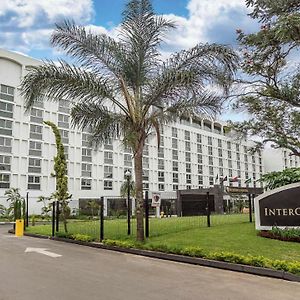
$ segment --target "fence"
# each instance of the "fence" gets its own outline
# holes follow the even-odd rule
[[[99,201],[99,206],[96,214],[89,216],[87,214],[79,217],[75,217],[67,219],[67,226],[68,234],[79,234],[89,236],[96,240],[107,239],[122,239],[135,238],[136,234],[136,218],[130,214],[130,218],[128,218],[128,204],[125,199],[117,198],[109,200],[107,198],[109,208],[107,208],[108,216],[104,216],[104,201]],[[248,222],[254,217],[252,213],[244,213],[210,214],[208,209],[204,215],[181,217],[175,216],[176,207],[174,199],[164,199],[161,206],[162,210],[167,212],[160,218],[156,218],[154,209],[152,208],[148,199],[149,218],[145,217],[145,228],[149,227],[149,237],[156,237],[184,232],[187,233],[194,230],[205,229],[209,226],[213,227],[224,226],[232,224],[240,224]],[[51,235],[64,235],[64,225],[56,205],[53,206],[54,213],[53,224],[48,224],[34,227],[37,229],[29,229],[37,232]]]

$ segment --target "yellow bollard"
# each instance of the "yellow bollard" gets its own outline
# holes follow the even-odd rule
[[[24,220],[22,219],[17,219],[15,223],[15,236],[20,237],[24,235]]]

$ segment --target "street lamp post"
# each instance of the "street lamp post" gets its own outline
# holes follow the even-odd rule
[[[127,180],[127,226],[128,224],[127,234],[130,235],[131,233],[131,228],[130,224],[131,220],[130,217],[131,219],[130,212],[131,214],[130,195],[130,185],[131,173],[128,169],[125,173],[125,176]]]

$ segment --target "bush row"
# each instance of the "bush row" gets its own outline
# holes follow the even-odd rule
[[[63,238],[71,239],[73,240],[87,242],[91,242],[95,240],[95,239],[88,235],[82,234],[77,234],[63,233],[59,233],[59,232],[55,234],[56,237]]]
[[[260,236],[268,238],[276,239],[284,241],[296,242],[300,242],[300,229],[290,228],[292,229],[287,228],[283,229],[281,229],[277,227],[273,227],[272,230],[268,231],[260,231],[259,234]]]
[[[198,247],[188,247],[182,248],[172,247],[162,244],[160,245],[135,243],[130,241],[105,240],[103,244],[125,248],[136,248],[146,250],[158,251],[166,253],[176,254],[202,258],[213,260],[240,264],[274,269],[289,272],[295,274],[300,275],[300,262],[295,261],[272,260],[261,256],[241,255],[230,252],[205,252],[202,248]]]

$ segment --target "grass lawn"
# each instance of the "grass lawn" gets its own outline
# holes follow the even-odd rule
[[[157,246],[164,245],[170,247],[182,248],[189,247],[199,247],[208,252],[212,252],[227,251],[242,255],[262,256],[274,260],[300,261],[300,243],[285,242],[281,241],[268,239],[257,236],[254,224],[247,223],[247,216],[243,215],[223,216],[212,216],[212,227],[206,228],[206,217],[200,217],[169,218],[161,219],[150,219],[150,237],[145,243]],[[135,240],[135,220],[132,220],[132,235],[129,239],[127,235],[127,223],[126,219],[119,219],[115,220],[105,220],[105,226],[104,237],[108,239],[117,240]],[[98,239],[99,237],[99,221],[69,221],[68,228],[70,233],[77,233],[86,234]],[[38,225],[40,226],[28,227],[28,232],[46,235],[51,235],[51,225]]]

